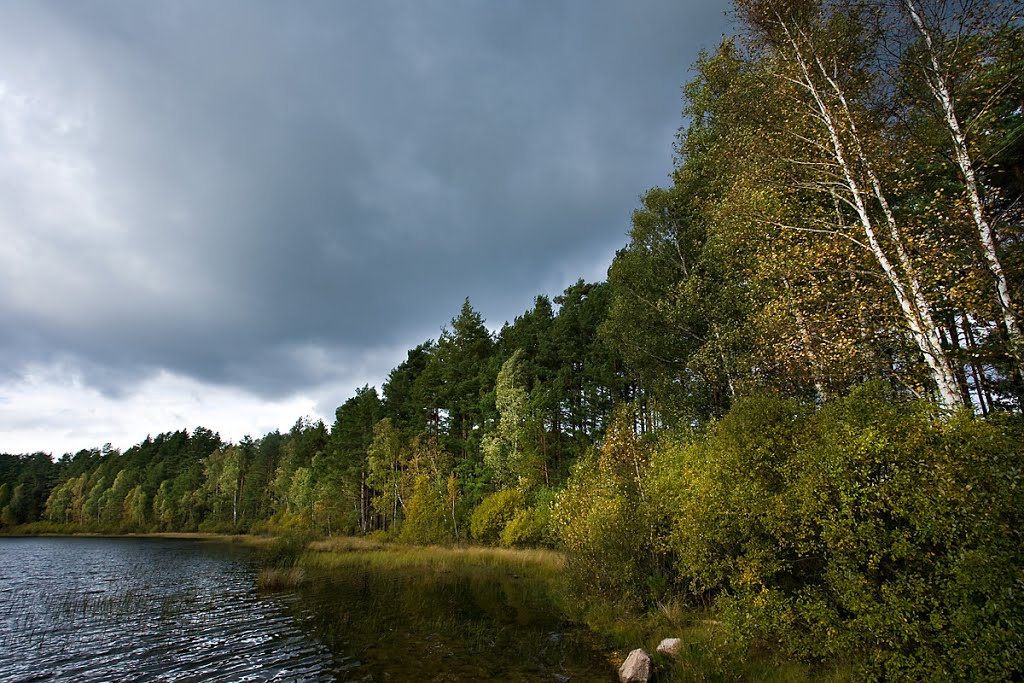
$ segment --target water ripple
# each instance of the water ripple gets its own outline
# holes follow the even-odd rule
[[[0,681],[330,681],[334,664],[328,649],[299,631],[283,603],[258,596],[253,587],[254,568],[249,557],[232,549],[190,541],[77,539],[1,539],[0,549]]]

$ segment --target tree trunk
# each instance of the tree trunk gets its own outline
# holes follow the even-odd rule
[[[903,0],[903,5],[924,42],[931,67],[924,68],[926,81],[931,92],[941,108],[952,145],[955,160],[964,180],[966,194],[986,265],[994,282],[997,302],[1007,334],[1016,372],[1020,373],[1022,365],[1022,335],[1009,285],[998,254],[997,237],[986,215],[976,174],[965,136],[956,111],[955,102],[943,71],[931,32],[925,24],[914,0]]]
[[[847,202],[855,211],[871,252],[884,274],[899,305],[914,342],[923,355],[937,389],[941,405],[948,410],[963,406],[954,376],[927,303],[886,196],[860,141],[853,118],[840,85],[832,78],[818,56],[812,53],[813,67],[804,54],[804,50],[782,17],[775,15],[788,40],[802,77],[794,82],[807,91],[815,105],[817,120],[824,126],[829,138],[831,155],[841,174],[844,189],[849,195]],[[904,272],[900,274],[882,245],[868,206],[868,199],[847,156],[847,146],[843,139],[838,115],[845,119],[856,160],[866,170],[874,197],[881,207]],[[837,99],[840,107],[834,109],[812,71],[814,66]]]

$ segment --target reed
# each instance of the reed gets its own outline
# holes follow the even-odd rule
[[[294,566],[285,568],[275,567],[265,567],[258,573],[256,581],[258,588],[266,590],[282,590],[294,588],[303,584],[307,578],[307,574],[303,568]]]
[[[302,558],[301,563],[325,569],[348,567],[385,571],[392,570],[419,569],[440,572],[478,571],[484,570],[512,575],[526,575],[542,579],[554,579],[565,568],[565,558],[561,553],[542,549],[515,549],[469,546],[419,546],[381,543],[355,538],[344,538],[312,542],[308,547],[309,552]]]

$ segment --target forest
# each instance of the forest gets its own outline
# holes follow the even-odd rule
[[[228,443],[206,427],[160,434],[121,452],[108,446],[53,458],[44,453],[0,456],[0,527],[32,530],[282,532],[298,528],[325,535],[364,534],[415,544],[474,543],[557,547],[568,553],[576,584],[642,612],[672,601],[713,612],[740,643],[767,644],[812,665],[846,660],[867,680],[1013,680],[1024,676],[1024,315],[1020,302],[1024,255],[1024,37],[1020,2],[916,0],[734,0],[735,33],[692,65],[670,184],[643,193],[628,235],[601,283],[577,282],[555,297],[544,296],[493,335],[468,298],[436,339],[421,343],[376,387],[364,386],[338,408],[332,425],[300,418],[290,430]]]

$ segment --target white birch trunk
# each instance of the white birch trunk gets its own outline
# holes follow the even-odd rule
[[[948,410],[963,405],[955,379],[921,288],[905,250],[901,235],[877,177],[872,171],[854,130],[855,146],[859,160],[869,171],[869,176],[875,196],[881,205],[908,282],[904,282],[882,245],[868,208],[868,201],[847,158],[846,147],[833,111],[812,75],[810,67],[798,43],[781,17],[777,16],[793,50],[794,56],[802,75],[801,85],[809,92],[816,106],[819,119],[828,133],[833,157],[842,174],[843,181],[866,237],[869,248],[882,270],[894,293],[912,337],[924,357],[939,393],[940,403]],[[845,106],[841,88],[827,74],[819,60],[817,66]],[[846,117],[849,123],[853,123],[848,109],[844,106]]]
[[[941,67],[931,34],[913,0],[904,0],[904,6],[914,25],[924,42],[931,65],[930,73],[925,69],[926,81],[932,94],[941,107],[950,137],[956,162],[964,178],[965,189],[985,261],[994,281],[998,303],[1010,342],[1011,352],[1019,367],[1022,363],[1022,335],[1009,285],[998,256],[996,235],[986,216],[972,159],[956,112],[954,99]]]

